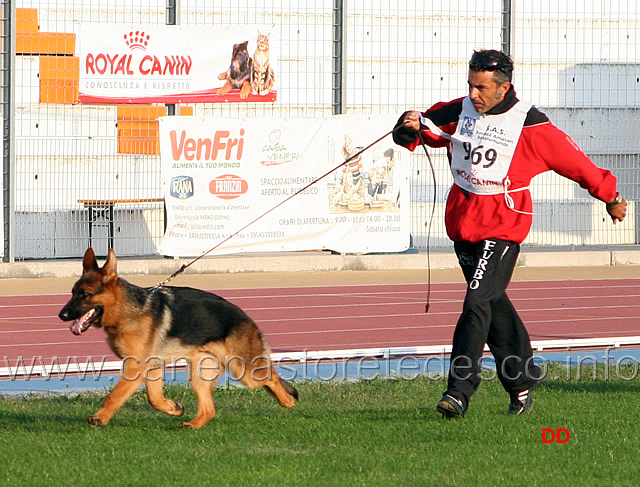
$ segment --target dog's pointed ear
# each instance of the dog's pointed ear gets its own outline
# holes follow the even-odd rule
[[[83,273],[86,273],[90,271],[99,271],[99,267],[93,250],[90,246],[86,251],[83,258]]]
[[[114,250],[110,248],[108,252],[108,256],[106,261],[101,270],[104,285],[118,279],[117,278],[117,259]]]

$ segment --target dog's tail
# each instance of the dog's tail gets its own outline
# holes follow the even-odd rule
[[[297,400],[299,399],[299,395],[297,389],[290,383],[281,378],[280,377],[280,382],[281,382],[286,392]]]
[[[293,397],[296,401],[299,399],[299,395],[297,389],[290,383],[278,376],[278,379],[286,393]],[[266,356],[270,356],[271,352],[270,346],[268,344],[261,331],[256,327],[257,332],[258,330],[258,335],[262,343],[263,348],[262,353]],[[268,387],[267,389],[270,393],[272,392]],[[275,373],[275,369],[273,372]]]

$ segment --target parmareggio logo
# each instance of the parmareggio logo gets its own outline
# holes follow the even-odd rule
[[[261,165],[266,166],[270,166],[284,164],[299,159],[299,153],[290,151],[285,145],[280,143],[281,131],[282,130],[276,129],[269,134],[269,143],[262,147],[262,152],[266,155],[267,159],[260,162]]]
[[[170,188],[170,193],[172,197],[180,199],[186,199],[192,197],[194,194],[194,187],[193,178],[189,176],[178,176],[171,179]]]

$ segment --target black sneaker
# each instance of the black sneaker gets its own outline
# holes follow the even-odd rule
[[[445,394],[440,400],[437,405],[437,410],[441,413],[443,417],[450,418],[458,417],[463,419],[465,415],[465,408],[463,402],[447,394]]]
[[[511,401],[509,405],[508,412],[509,415],[522,415],[530,413],[532,409],[534,400],[533,402],[531,391],[532,390],[528,389],[521,392],[516,395],[511,396]]]

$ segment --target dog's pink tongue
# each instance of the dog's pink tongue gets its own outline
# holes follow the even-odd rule
[[[80,335],[86,330],[88,321],[91,317],[95,311],[94,310],[90,310],[71,324],[70,327],[71,332],[76,335]]]

